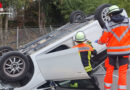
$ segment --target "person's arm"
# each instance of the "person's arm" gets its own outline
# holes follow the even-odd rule
[[[90,52],[92,53],[90,54],[97,55],[97,51],[95,49],[92,45],[91,41],[89,40],[87,40],[87,44],[89,44],[93,49],[94,50]]]
[[[93,43],[89,40],[87,40],[86,44],[87,44],[93,47],[92,44]]]
[[[108,41],[108,33],[110,33],[106,30],[104,30],[102,35],[98,41],[99,44],[106,44]]]

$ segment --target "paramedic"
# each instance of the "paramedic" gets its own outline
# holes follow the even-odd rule
[[[128,60],[128,55],[130,55],[130,26],[129,22],[130,24],[129,18],[126,17],[122,15],[121,14],[123,10],[124,9],[120,9],[118,6],[114,5],[113,5],[108,8],[109,10],[108,14],[111,20],[106,24],[106,28],[103,32],[102,36],[100,38],[97,42],[97,43],[102,44],[106,44],[107,48],[107,53],[109,60],[109,65],[107,67],[106,75],[104,79],[104,86],[105,90],[110,90],[111,88],[112,82],[113,82],[112,78],[114,67],[115,63],[116,65],[116,61],[118,58],[119,67],[119,71],[118,86],[118,90],[127,90],[127,82],[126,78],[127,76]]]

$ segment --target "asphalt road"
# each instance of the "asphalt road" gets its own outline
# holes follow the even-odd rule
[[[118,70],[116,70],[114,71],[113,82],[111,90],[117,90],[118,84]],[[99,82],[100,89],[103,90],[104,90],[104,78],[105,74],[99,74],[101,75],[96,74],[97,78]],[[127,86],[128,90],[130,90],[130,69],[129,67],[127,74]]]

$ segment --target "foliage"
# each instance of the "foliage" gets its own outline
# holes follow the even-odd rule
[[[130,17],[130,11],[129,13],[130,9],[129,7],[130,5],[130,0],[99,0],[101,1],[97,0],[54,0],[54,2],[53,2],[55,6],[59,9],[61,13],[64,17],[64,19],[66,19],[68,21],[70,13],[73,11],[77,10],[81,10],[85,12],[88,16],[90,14],[94,14],[94,13],[97,7],[101,5],[102,4],[108,4],[106,3],[118,5],[121,9],[122,8],[126,9],[127,12]]]
[[[64,24],[69,21],[69,17],[71,13],[72,12],[76,10],[80,10],[84,11],[87,15],[94,14],[96,9],[99,5],[107,3],[111,4],[115,4],[122,8],[126,9],[127,12],[130,17],[130,7],[129,9],[130,4],[130,0],[35,0],[35,3],[34,0],[0,0],[0,2],[2,2],[4,7],[6,8],[10,6],[14,8],[18,11],[23,7],[25,8],[25,13],[24,13],[27,18],[25,19],[29,21],[23,25],[30,25],[35,26],[33,25],[38,25],[39,9],[38,7],[39,3],[37,2],[40,2],[40,8],[41,16],[41,20],[43,20],[43,23],[46,24],[57,24]]]
[[[37,3],[32,3],[26,10],[25,8],[24,15],[24,25],[26,26],[30,26],[37,27],[38,25],[38,11],[37,13],[38,9],[39,8],[35,8],[39,6],[38,5]]]
[[[3,8],[7,8],[12,7],[16,8],[17,10],[20,9],[27,4],[28,4],[28,0],[0,0],[0,1],[3,5]]]
[[[45,23],[50,25],[51,24],[57,24],[55,25],[60,24],[60,25],[63,24],[64,20],[63,16],[61,15],[59,7],[58,9],[57,6],[54,4],[55,0],[47,0],[49,1],[45,0],[41,0],[41,5],[44,15]]]
[[[64,18],[68,20],[69,18],[69,16],[71,12],[76,10],[80,10],[84,11],[87,15],[92,14],[94,13],[96,8],[101,4],[106,3],[108,3],[108,0],[100,0],[100,2],[97,0],[55,0],[55,2],[53,2],[55,6],[59,9],[60,9],[61,14],[65,17]]]
[[[25,6],[28,6],[29,5],[29,1],[28,0],[0,0],[0,1],[3,4],[4,12],[9,12],[10,9],[13,9],[14,12],[16,13],[13,13],[13,15],[17,14],[17,16],[16,17],[21,17],[22,15],[21,13],[22,13]],[[0,25],[0,27],[7,29],[8,27],[7,26],[8,26],[8,18],[7,18],[8,16],[7,15],[1,15],[1,18],[0,18],[3,23],[2,23],[2,25]],[[20,15],[18,15],[18,13],[20,13]],[[17,18],[17,19],[20,19],[20,18]],[[16,25],[15,23],[14,26]],[[20,22],[21,20],[19,20]],[[10,27],[11,25],[9,25]],[[18,21],[18,20],[15,20]],[[14,22],[15,22],[15,21]],[[9,23],[10,24],[10,23]],[[18,25],[18,24],[17,24]]]
[[[108,2],[114,5],[118,5],[120,8],[124,8],[127,12],[128,16],[130,16],[130,11],[129,13],[130,9],[129,7],[130,5],[130,0],[111,0]]]

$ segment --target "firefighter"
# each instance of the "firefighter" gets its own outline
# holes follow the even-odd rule
[[[118,59],[119,67],[119,71],[118,86],[118,90],[127,90],[127,85],[126,81],[127,82],[126,78],[127,76],[128,60],[128,55],[130,55],[130,24],[129,24],[130,22],[128,18],[124,16],[121,15],[121,14],[123,10],[124,9],[121,9],[117,6],[115,5],[113,5],[108,8],[109,10],[108,14],[111,20],[106,24],[106,28],[103,32],[102,36],[100,38],[97,42],[97,43],[102,44],[106,44],[107,48],[107,53],[109,60],[109,65],[107,67],[106,75],[104,79],[104,86],[105,90],[109,90],[111,89],[112,81],[113,83],[112,78],[114,67],[114,66],[116,63],[116,59]]]
[[[80,53],[81,59],[85,68],[86,72],[88,72],[92,71],[92,68],[90,60],[91,60],[91,53],[95,55],[97,54],[96,50],[94,50],[92,46],[86,43],[88,43],[92,44],[90,42],[89,40],[89,42],[85,43],[86,39],[84,32],[80,31],[76,33],[78,34],[75,35],[75,42],[78,44],[72,47],[75,48],[77,47],[78,48]]]
[[[89,41],[86,43],[85,43],[86,39],[84,32],[80,31],[76,33],[75,38],[75,42],[78,44],[72,47],[74,48],[78,48],[79,49],[79,53],[84,67],[87,73],[88,73],[89,75],[92,70],[92,66],[90,61],[91,59],[91,52],[94,56],[95,55],[97,54],[96,49],[95,51],[91,45],[88,45],[91,44],[91,42]],[[73,81],[73,84],[69,85],[72,87],[78,87],[78,83],[75,83],[78,81]],[[86,44],[88,43],[89,43],[90,44]]]

